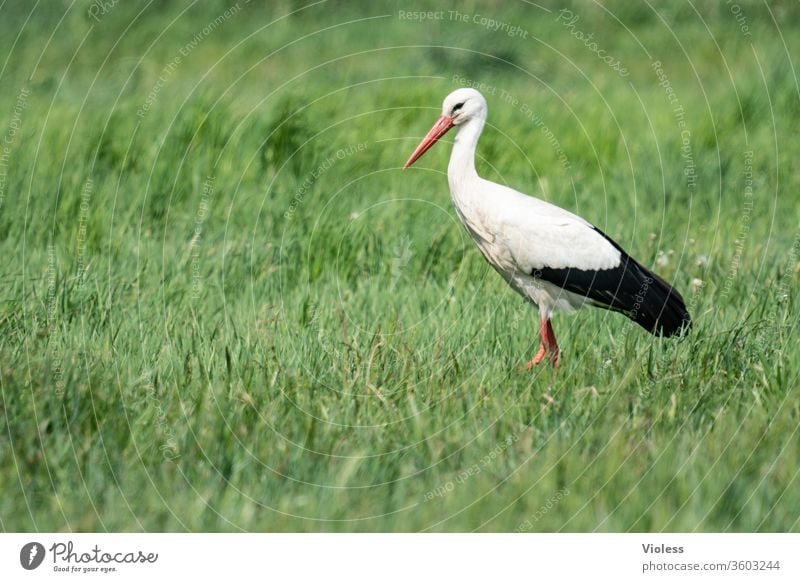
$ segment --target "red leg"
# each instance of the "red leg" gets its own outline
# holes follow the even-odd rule
[[[549,353],[551,361],[553,368],[557,368],[558,366],[559,349],[553,329],[549,318],[546,322],[546,331],[548,339],[548,343]]]
[[[533,366],[538,365],[548,354],[555,369],[558,365],[558,358],[559,350],[553,330],[549,318],[541,320],[540,327],[540,347],[533,359],[528,362],[525,367],[526,370],[531,370]]]

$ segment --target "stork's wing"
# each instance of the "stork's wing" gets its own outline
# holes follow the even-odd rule
[[[571,269],[590,272],[613,269],[620,266],[623,250],[600,231],[578,216],[548,203],[519,194],[509,200],[502,212],[499,230],[518,270],[527,274],[540,269]]]
[[[673,335],[690,326],[691,321],[680,294],[662,279],[635,261],[616,243],[601,231],[579,217],[549,204],[538,201],[534,206],[527,202],[516,211],[504,216],[504,231],[508,248],[519,271],[591,300],[594,305],[621,312],[649,331],[661,335]]]

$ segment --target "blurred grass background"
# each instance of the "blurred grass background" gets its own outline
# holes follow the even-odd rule
[[[505,531],[797,531],[800,515],[797,317],[800,252],[798,185],[800,88],[792,55],[800,54],[799,3],[461,2],[122,2],[4,2],[0,8],[0,332],[0,526],[5,530]],[[581,214],[678,287],[687,299],[697,326],[684,341],[658,341],[619,316],[597,311],[557,317],[563,368],[518,373],[537,348],[537,315],[488,268],[454,216],[444,175],[449,147],[441,143],[410,171],[399,168],[436,117],[445,94],[466,83],[482,85],[490,106],[489,124],[478,147],[478,172]],[[602,60],[598,52],[625,67],[625,76]]]

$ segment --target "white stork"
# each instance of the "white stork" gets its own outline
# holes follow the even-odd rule
[[[448,178],[451,196],[458,216],[488,262],[512,288],[539,309],[541,346],[538,352],[525,366],[529,370],[548,356],[553,366],[557,368],[559,350],[550,320],[551,314],[557,310],[572,312],[586,304],[620,312],[655,335],[670,336],[683,333],[691,327],[691,319],[680,294],[666,282],[633,259],[614,241],[584,219],[559,207],[479,177],[474,164],[476,146],[487,117],[487,104],[480,92],[470,88],[461,88],[445,97],[441,116],[411,155],[403,168],[409,167],[452,127],[458,126],[448,167]]]

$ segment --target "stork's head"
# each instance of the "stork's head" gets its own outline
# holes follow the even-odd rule
[[[448,95],[443,102],[442,113],[431,129],[417,147],[403,167],[408,168],[420,157],[440,138],[454,126],[463,124],[473,119],[486,120],[488,108],[486,101],[480,92],[471,88],[460,88]]]
[[[448,117],[452,119],[454,125],[459,125],[475,117],[485,119],[487,114],[487,104],[485,99],[479,91],[471,88],[461,88],[449,94],[444,100],[442,108],[442,116]]]

